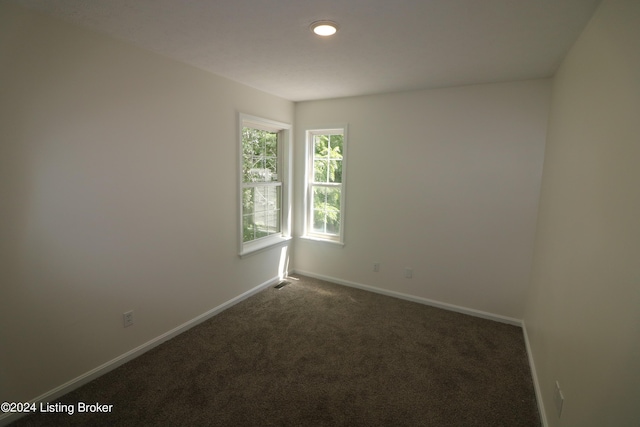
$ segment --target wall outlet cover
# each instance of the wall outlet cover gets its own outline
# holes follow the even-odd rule
[[[133,312],[134,311],[124,312],[123,315],[124,327],[128,327],[133,325],[134,321]]]

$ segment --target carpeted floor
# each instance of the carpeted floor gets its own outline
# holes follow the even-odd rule
[[[77,402],[110,404],[114,406],[109,414],[36,414],[17,420],[16,426],[403,426],[510,426],[541,426],[521,328],[303,277],[280,289],[270,288],[240,303],[109,373],[62,397],[59,402],[77,407]]]

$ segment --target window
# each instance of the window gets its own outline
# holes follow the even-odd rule
[[[306,207],[305,237],[343,243],[344,229],[345,173],[346,126],[334,129],[312,130],[307,131],[307,162],[305,203]]]
[[[289,194],[287,182],[288,174],[288,142],[290,125],[241,114],[240,119],[240,197],[241,201],[240,212],[240,256],[289,239]]]

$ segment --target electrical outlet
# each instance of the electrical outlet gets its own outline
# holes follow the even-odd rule
[[[410,268],[405,268],[405,278],[412,278],[413,276],[413,270]]]
[[[133,311],[130,311],[123,313],[124,327],[128,327],[133,325],[134,324],[134,320]]]
[[[554,401],[557,412],[558,418],[560,418],[562,413],[564,398],[563,394],[560,388],[559,382],[557,380],[555,383]]]
[[[379,272],[380,270],[380,264],[379,262],[375,262],[373,265],[373,271],[375,272]]]

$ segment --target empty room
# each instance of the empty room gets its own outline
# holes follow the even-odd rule
[[[640,420],[640,63],[640,2],[636,0],[402,0],[154,1],[0,0],[0,404],[0,425],[245,425],[638,427]]]

